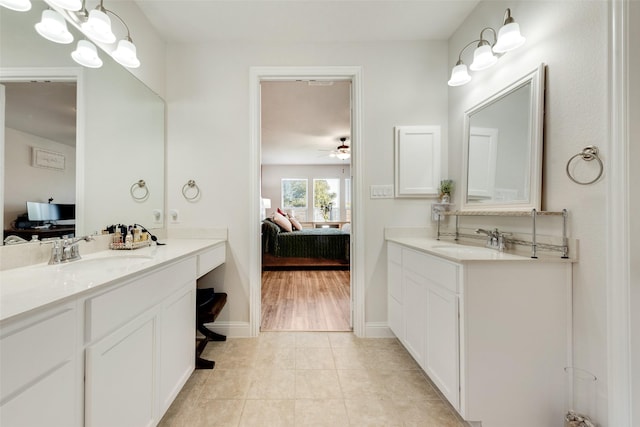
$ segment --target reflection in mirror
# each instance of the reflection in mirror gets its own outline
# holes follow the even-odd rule
[[[462,182],[463,199],[462,210],[515,210],[540,209],[541,205],[543,108],[544,78],[544,65],[540,65],[536,70],[469,110],[465,114],[464,174]]]
[[[75,205],[76,195],[76,81],[10,81],[2,83],[5,89],[5,114],[4,118],[5,150],[4,178],[6,183],[4,194],[4,230],[27,229],[42,225],[36,218],[23,217],[26,210],[25,202],[52,202],[56,204],[64,204]],[[74,221],[62,220],[56,222],[58,233],[74,233]],[[41,237],[57,234],[51,229],[41,229],[37,233]],[[29,232],[11,232],[30,238]]]
[[[112,223],[140,223],[149,228],[162,227],[162,222],[156,222],[153,211],[164,209],[164,101],[106,54],[100,51],[105,66],[98,69],[81,68],[71,59],[70,53],[76,46],[53,43],[37,35],[34,27],[46,5],[42,0],[32,0],[32,11],[19,12],[3,9],[0,15],[0,83],[35,80],[29,76],[38,76],[37,80],[59,80],[61,75],[72,76],[71,80],[77,81],[77,131],[75,154],[65,151],[65,172],[75,172],[75,186],[46,189],[31,179],[36,172],[32,159],[32,148],[48,148],[32,141],[28,143],[29,153],[23,153],[19,163],[11,166],[21,168],[19,173],[30,178],[21,181],[5,175],[0,191],[0,212],[5,206],[4,229],[21,213],[26,212],[25,201],[46,202],[52,196],[55,203],[76,203],[76,235],[90,234]],[[150,197],[135,201],[130,194],[130,187],[141,179],[146,180]],[[51,104],[53,108],[63,108],[57,97],[42,92],[36,102]],[[22,209],[6,205],[9,189]],[[51,130],[38,136],[50,140],[57,139]],[[84,38],[73,27],[68,26],[76,41]],[[20,185],[28,187],[31,193],[17,194]],[[0,162],[4,156],[5,149],[0,140]],[[50,175],[60,178],[60,171],[49,170]],[[49,149],[57,154],[65,150]],[[9,169],[3,165],[2,173]],[[11,143],[7,137],[4,145]],[[8,135],[16,132],[9,130]]]

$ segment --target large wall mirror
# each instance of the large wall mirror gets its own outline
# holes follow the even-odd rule
[[[26,202],[47,202],[53,197],[53,203],[75,204],[75,235],[91,234],[113,223],[140,223],[149,228],[162,227],[162,219],[153,214],[164,209],[164,176],[165,102],[128,71],[114,61],[104,52],[99,53],[105,65],[97,69],[82,68],[71,59],[70,54],[83,36],[69,24],[69,29],[74,35],[74,44],[64,45],[53,43],[39,36],[34,29],[43,10],[48,7],[44,1],[32,0],[33,8],[28,12],[16,12],[3,8],[0,14],[0,81],[6,113],[0,121],[4,122],[4,146],[0,146],[4,184],[0,190],[0,201],[4,230],[11,228],[17,216],[26,212]],[[144,179],[146,186],[143,190],[135,184]],[[36,152],[42,154],[42,159],[36,159]]]
[[[528,210],[541,208],[542,168],[545,66],[542,64],[532,72],[465,112],[464,122],[463,175],[461,184],[462,196],[462,210]]]

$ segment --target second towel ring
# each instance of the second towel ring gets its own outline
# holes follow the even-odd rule
[[[566,166],[566,172],[568,177],[574,182],[580,185],[587,185],[592,184],[599,180],[603,174],[604,166],[602,161],[598,155],[599,151],[596,146],[591,145],[584,148],[581,152],[576,154],[569,159]],[[599,172],[597,176],[593,180],[586,182],[579,181],[571,175],[570,168],[570,164],[575,158],[580,157],[584,160],[587,161],[597,160],[599,167]]]
[[[142,201],[149,197],[149,189],[144,180],[140,179],[140,180],[133,184],[130,189],[130,193],[133,199],[137,201]],[[136,189],[143,189],[144,191],[141,195],[137,196],[136,195]]]
[[[200,190],[195,181],[193,180],[189,180],[182,188],[182,193],[185,199],[189,201],[192,201],[198,198],[200,194]],[[188,189],[195,189],[195,194],[190,196],[186,193],[190,190]]]

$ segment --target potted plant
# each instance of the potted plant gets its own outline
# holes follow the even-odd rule
[[[453,190],[453,180],[447,179],[445,180],[441,180],[439,191],[440,193],[440,202],[443,203],[450,203],[451,198],[451,194]]]

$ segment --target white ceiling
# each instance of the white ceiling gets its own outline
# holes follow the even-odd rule
[[[5,126],[47,139],[71,146],[76,146],[76,82],[3,82],[6,92]]]
[[[357,42],[424,40],[447,40],[480,0],[377,0],[134,0],[167,43],[186,43],[220,41],[235,42]],[[337,82],[332,86],[310,86],[306,83],[271,82],[262,86],[262,164],[338,164],[349,163],[328,155],[340,144],[339,138],[350,134],[349,99],[349,82]]]
[[[425,40],[447,40],[480,0],[272,0],[134,0],[160,34],[168,42],[181,42],[186,43],[216,41],[323,42]]]
[[[348,160],[344,161],[330,155],[341,144],[340,138],[350,136],[350,81],[320,82],[296,81],[266,81],[261,83],[261,131],[262,163],[283,165],[300,164],[349,164]],[[348,140],[346,145],[350,145]]]

